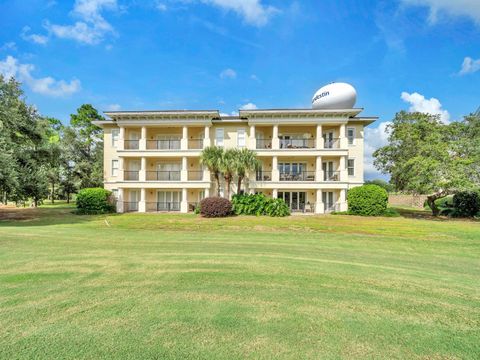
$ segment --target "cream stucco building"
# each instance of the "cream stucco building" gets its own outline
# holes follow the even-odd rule
[[[238,116],[221,116],[218,111],[129,111],[107,112],[108,120],[96,123],[104,129],[104,174],[105,188],[113,191],[117,198],[118,212],[150,212],[173,211],[190,212],[202,198],[215,195],[217,191],[208,170],[203,168],[200,162],[200,155],[203,148],[214,145],[226,148],[245,147],[256,151],[263,167],[250,175],[241,190],[248,193],[263,193],[270,197],[283,198],[294,212],[321,213],[347,209],[346,194],[349,188],[363,184],[364,127],[374,122],[376,118],[360,116],[362,109],[335,110],[286,109],[282,110],[241,110]],[[232,192],[238,192],[234,185]]]

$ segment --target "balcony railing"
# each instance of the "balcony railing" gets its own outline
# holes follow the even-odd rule
[[[331,204],[327,203],[324,203],[324,209],[325,213],[334,212],[338,212],[340,209],[340,204],[336,203]]]
[[[289,205],[289,207],[292,213],[314,213],[315,211],[315,203],[312,203],[308,202],[305,204],[293,204]]]
[[[124,149],[127,150],[138,150],[139,148],[139,140],[124,140]]]
[[[270,171],[257,171],[256,174],[256,181],[264,182],[272,181],[272,172]]]
[[[324,171],[324,181],[336,182],[340,181],[340,172],[338,171]]]
[[[257,137],[256,142],[256,149],[271,149],[272,147],[272,139],[258,139]]]
[[[124,180],[127,181],[139,181],[139,171],[131,171],[127,170],[125,171],[124,172]]]
[[[280,139],[280,149],[308,149],[315,148],[316,144],[316,142],[314,138],[307,139],[301,138],[294,138],[290,139]]]
[[[149,181],[180,181],[181,177],[181,172],[179,171],[147,171],[146,174],[146,180]]]
[[[303,171],[305,172],[293,173],[289,173],[281,172],[280,175],[280,181],[315,181],[315,172],[309,171]]]
[[[125,212],[137,212],[139,209],[138,202],[124,202],[123,205],[124,209],[122,210]]]
[[[196,150],[201,149],[203,149],[203,139],[197,138],[199,139],[188,139],[188,149]]]
[[[177,150],[181,149],[181,140],[179,139],[169,139],[167,140],[147,140],[147,150]]]
[[[340,139],[338,138],[334,138],[330,139],[330,138],[324,140],[324,148],[327,149],[336,149],[340,148]]]
[[[188,171],[188,181],[202,181],[203,179],[203,171]]]
[[[167,212],[180,211],[180,202],[147,202],[146,205],[146,211],[149,212]]]

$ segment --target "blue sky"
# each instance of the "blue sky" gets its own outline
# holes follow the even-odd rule
[[[400,0],[396,1],[334,0],[291,1],[287,0],[103,0],[31,1],[0,1],[0,74],[15,76],[23,82],[28,101],[36,105],[42,114],[54,116],[67,123],[71,113],[83,103],[91,103],[100,110],[167,109],[216,109],[229,114],[241,108],[308,108],[313,94],[320,86],[333,81],[345,81],[354,85],[358,93],[357,106],[365,108],[364,115],[379,116],[380,120],[367,131],[367,177],[377,176],[370,164],[372,150],[385,143],[384,127],[397,111],[410,109],[440,114],[445,121],[453,121],[480,107],[480,0]]]

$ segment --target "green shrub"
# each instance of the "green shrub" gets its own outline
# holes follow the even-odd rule
[[[283,199],[270,199],[269,197],[266,207],[265,211],[265,215],[267,215],[273,217],[282,217],[289,216],[290,214],[290,209]]]
[[[82,214],[99,214],[115,212],[115,206],[113,197],[111,192],[102,188],[86,188],[79,191],[76,198],[77,213]]]
[[[232,203],[233,212],[237,215],[253,215],[257,216],[266,215],[274,217],[282,217],[290,215],[290,210],[287,204],[281,199],[275,199],[269,198],[262,194],[238,194],[233,196]]]
[[[474,217],[480,210],[480,198],[478,193],[474,191],[466,191],[464,192],[460,192],[454,195],[453,200],[453,204],[454,212],[451,216],[462,217]]]
[[[232,214],[232,206],[231,202],[227,199],[218,197],[210,197],[203,199],[200,203],[200,214],[204,217],[210,218],[219,217],[226,217]]]
[[[353,188],[348,191],[348,212],[353,215],[372,216],[380,216],[386,212],[388,203],[388,194],[386,190],[377,185],[365,185]]]

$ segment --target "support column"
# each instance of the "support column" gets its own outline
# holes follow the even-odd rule
[[[273,127],[272,142],[272,149],[274,150],[278,150],[279,148],[279,143],[278,132],[279,128],[278,125],[274,125]]]
[[[117,150],[124,150],[125,146],[124,147],[125,137],[125,129],[123,126],[119,128],[119,134],[118,145]]]
[[[142,157],[141,160],[141,167],[139,173],[139,180],[140,182],[144,182],[146,181],[146,177],[147,161],[146,157]]]
[[[341,155],[339,165],[340,177],[340,181],[343,182],[347,182],[348,180],[346,165],[346,157]]]
[[[320,182],[324,181],[323,171],[322,166],[322,158],[321,156],[317,156],[316,159],[316,182]]]
[[[145,213],[146,211],[146,189],[144,188],[141,189],[141,194],[139,203],[138,210],[140,213]]]
[[[119,213],[123,213],[124,211],[124,190],[123,188],[119,188],[118,191],[118,196],[116,210]]]
[[[278,158],[277,156],[273,156],[272,161],[272,182],[278,182],[279,180],[278,160]]]
[[[211,145],[210,134],[210,126],[205,126],[204,133],[203,149],[204,148],[209,147]]]
[[[342,124],[341,126],[340,124],[340,131],[339,136],[340,140],[340,148],[343,149],[347,149],[348,147],[348,140],[346,136],[346,124]]]
[[[119,157],[119,164],[118,162],[119,167],[117,181],[124,181],[124,163],[124,159],[123,157]]]
[[[272,197],[273,199],[277,199],[278,197],[278,189],[273,189],[272,192]]]
[[[146,150],[147,146],[147,128],[146,126],[142,126],[141,131],[141,137],[139,143],[139,150]]]
[[[322,125],[318,124],[316,130],[316,148],[319,149],[323,149],[324,147],[324,141],[323,136]]]
[[[187,150],[188,148],[188,128],[187,126],[183,126],[182,131],[181,148],[181,150]]]
[[[188,192],[186,188],[183,188],[182,191],[182,199],[180,209],[182,213],[188,213]]]
[[[183,158],[182,156],[182,164],[181,177],[181,182],[188,181],[188,159],[185,155]]]
[[[346,200],[346,189],[341,189],[338,201],[339,205],[339,211],[346,211],[348,210],[348,206]]]
[[[210,188],[206,188],[204,192],[205,194],[205,198],[211,197],[210,196]]]
[[[251,125],[250,128],[250,149],[255,150],[256,148],[256,144],[255,125]]]
[[[322,191],[321,189],[317,189],[316,194],[316,195],[315,214],[324,214],[325,211],[322,196]]]

